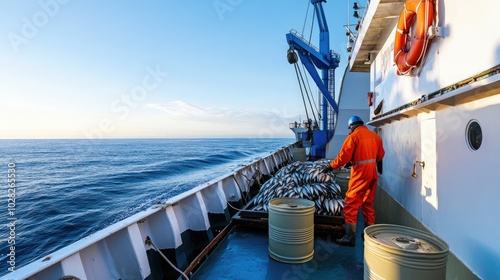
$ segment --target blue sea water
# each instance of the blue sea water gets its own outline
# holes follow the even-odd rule
[[[8,261],[11,245],[15,245],[15,264],[16,268],[43,257],[90,234],[149,207],[159,201],[163,201],[203,183],[229,173],[244,164],[249,163],[295,141],[291,138],[260,139],[254,138],[239,138],[237,139],[120,139],[98,140],[0,140],[0,177],[4,178],[0,186],[0,275],[7,274],[9,265]],[[8,204],[8,174],[15,173],[15,184],[10,186],[15,189],[15,205]],[[9,236],[14,238],[15,244],[9,244]],[[15,222],[15,230],[10,229],[11,222]]]

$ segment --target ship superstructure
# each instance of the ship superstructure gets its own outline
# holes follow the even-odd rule
[[[368,122],[383,139],[386,151],[379,183],[377,222],[401,224],[424,229],[444,239],[450,247],[447,279],[499,279],[500,275],[496,267],[500,264],[500,243],[495,240],[500,226],[495,221],[496,199],[500,194],[495,167],[500,151],[498,145],[500,134],[497,122],[500,110],[500,37],[496,16],[500,3],[495,0],[475,1],[451,1],[447,0],[391,1],[377,0],[368,2],[358,23],[358,31],[349,63],[350,71],[369,73],[373,104],[370,108],[370,118]]]

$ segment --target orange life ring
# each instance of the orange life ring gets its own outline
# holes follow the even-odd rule
[[[396,32],[394,46],[394,61],[397,67],[397,74],[400,75],[411,74],[412,70],[416,67],[423,57],[428,44],[427,30],[431,26],[434,19],[434,0],[407,0],[402,11],[401,10]],[[416,16],[416,27],[413,40],[410,39],[410,29],[413,25]],[[410,47],[406,47],[410,42]]]

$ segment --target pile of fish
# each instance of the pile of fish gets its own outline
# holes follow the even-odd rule
[[[302,162],[300,161],[294,162],[280,169],[274,176],[264,183],[258,193],[255,197],[252,204],[249,209],[255,211],[268,211],[268,204],[271,199],[287,197],[294,198],[302,198],[315,202],[315,214],[340,216],[344,205],[344,200],[341,196],[341,188],[335,181],[335,175],[331,173],[323,173],[320,171],[330,163],[326,160],[311,162]]]

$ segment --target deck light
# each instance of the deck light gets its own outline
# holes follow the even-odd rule
[[[425,166],[425,162],[423,161],[416,161],[413,166],[413,171],[412,176],[413,178],[417,178],[418,176],[416,172],[416,164],[417,164],[422,167],[422,170]]]

